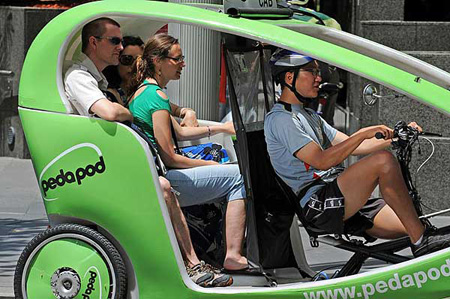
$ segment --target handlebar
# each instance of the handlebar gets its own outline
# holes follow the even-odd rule
[[[403,141],[409,141],[415,139],[417,139],[417,137],[420,133],[417,129],[409,126],[404,122],[403,121],[399,121],[394,127],[393,138],[397,138]],[[378,131],[375,135],[376,140],[377,139],[384,139],[385,135]]]
[[[398,145],[404,143],[408,143],[412,144],[413,143],[417,140],[419,135],[428,136],[437,136],[441,137],[442,135],[437,133],[425,132],[421,132],[417,129],[409,126],[403,121],[399,121],[394,127],[394,132],[393,134],[394,138],[397,138],[397,142],[393,142]],[[384,139],[385,137],[381,132],[377,132],[375,135],[376,140],[377,139]]]
[[[420,135],[429,136],[442,137],[442,134],[438,133],[426,132],[420,132],[415,128],[408,126],[404,121],[400,121],[395,125],[394,130],[394,138],[400,138],[404,140],[410,139],[412,137],[417,134]],[[377,132],[374,136],[378,139],[380,139],[384,138],[384,136],[381,132]]]
[[[377,132],[375,135],[375,138],[378,139],[384,139],[385,137],[381,132]]]

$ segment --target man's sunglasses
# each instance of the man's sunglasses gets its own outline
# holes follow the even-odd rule
[[[321,76],[321,72],[319,68],[310,68],[304,69],[302,68],[299,70],[303,71],[310,72],[314,77]]]
[[[166,56],[164,57],[172,60],[179,64],[180,63],[184,62],[185,56],[181,56],[176,58],[174,57]]]
[[[116,46],[120,44],[122,44],[123,40],[123,39],[118,37],[112,36],[108,36],[102,37],[98,36],[94,36],[95,38],[100,39],[107,39],[111,44]]]
[[[135,59],[136,58],[131,55],[121,55],[119,58],[120,65],[121,64],[125,66],[129,66],[132,65],[135,60]]]

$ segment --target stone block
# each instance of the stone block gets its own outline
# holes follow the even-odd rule
[[[0,47],[2,50],[0,53],[0,69],[13,72],[13,76],[0,76],[0,156],[7,156],[21,158],[29,158],[29,154],[24,135],[18,114],[17,105],[20,74],[24,59],[24,40],[23,36],[24,30],[24,8],[0,7]],[[15,141],[13,145],[8,145],[7,141],[8,129],[11,127],[15,129]]]
[[[402,120],[406,122],[416,121],[422,126],[424,130],[429,132],[440,133],[445,137],[450,137],[450,118],[444,114],[437,111],[422,103],[404,96],[401,96],[395,99],[390,99],[382,98],[379,102],[379,122],[393,127],[397,121]],[[395,94],[395,92],[385,87],[381,91],[381,95],[388,95]]]
[[[0,76],[1,86],[4,87],[0,91],[0,106],[3,101],[18,94],[18,89],[20,74],[24,59],[24,42],[23,38],[24,26],[24,16],[23,9],[6,7],[0,7],[0,68],[2,70],[15,72],[13,76]],[[5,90],[5,83],[9,78],[11,81],[11,90]]]
[[[404,21],[404,4],[405,0],[359,0],[359,4],[360,20],[389,20]]]
[[[19,81],[22,68],[26,53],[32,42],[41,29],[53,18],[64,10],[27,8],[21,7],[0,7],[0,50],[0,70],[13,71],[13,76],[0,76],[0,156],[7,156],[21,158],[29,158],[29,153],[18,114],[18,107],[17,100]],[[9,127],[14,128],[16,135],[14,145],[8,145],[7,140],[7,134]]]
[[[349,109],[354,115],[356,117],[359,119],[361,116],[362,106],[362,102],[360,101],[361,97],[361,91],[362,81],[361,77],[350,73],[348,73],[347,97],[347,105]]]
[[[448,47],[445,41],[450,40],[450,23],[440,22],[413,22],[391,21],[361,21],[361,36],[376,42],[401,51],[447,51]]]
[[[24,40],[25,52],[28,50],[32,42],[37,35],[46,24],[55,17],[64,11],[63,9],[48,9],[30,8],[26,8],[24,12],[25,27],[24,36]]]
[[[387,21],[363,21],[361,24],[361,35],[365,38],[395,49],[403,51],[404,50],[415,50],[417,41],[416,40],[417,30],[415,22]]]
[[[417,26],[416,50],[427,51],[449,51],[448,40],[450,40],[450,23],[446,22],[416,22]]]
[[[374,85],[380,90],[379,84],[371,82],[371,81],[356,75],[349,74],[349,81],[347,93],[348,95],[347,100],[349,109],[354,117],[358,118],[360,127],[363,127],[373,125],[379,123],[378,116],[378,103],[373,106],[368,106],[364,103],[362,93],[365,86],[370,83]]]
[[[437,67],[445,71],[450,72],[450,52],[446,51],[407,51],[405,53],[410,55],[421,60]]]
[[[422,163],[429,157],[432,151],[432,146],[427,140],[420,138],[420,145],[421,155],[418,154],[418,145],[416,145],[414,149],[410,168],[413,179],[416,183],[416,187],[422,199],[423,204],[427,207],[423,208],[425,214],[429,214],[438,210],[450,208],[450,202],[447,197],[450,193],[450,178],[448,171],[450,168],[450,161],[448,158],[450,155],[450,138],[427,138],[434,144],[434,154],[427,163],[422,166],[417,174],[417,170]]]
[[[18,114],[17,109],[17,105],[18,97],[14,95],[14,97],[6,99],[0,106],[0,156],[6,156],[20,158],[31,158],[29,153],[21,123]],[[7,141],[9,127],[13,128],[15,133],[14,141],[11,145]]]

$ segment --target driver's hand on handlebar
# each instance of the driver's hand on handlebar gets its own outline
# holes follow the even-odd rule
[[[375,137],[377,133],[383,134],[382,135],[384,140],[389,140],[393,138],[394,137],[394,133],[392,129],[384,125],[376,125],[378,126],[373,126],[365,128],[364,130],[367,135],[366,134],[366,139],[370,139]]]
[[[420,132],[422,133],[423,131],[422,127],[421,127],[415,122],[411,122],[407,125],[409,126],[416,129]]]

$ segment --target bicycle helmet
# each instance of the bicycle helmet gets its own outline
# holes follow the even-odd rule
[[[304,97],[296,90],[295,85],[298,75],[298,70],[303,66],[314,60],[314,59],[308,56],[288,50],[282,49],[277,49],[273,54],[269,62],[271,66],[271,71],[275,82],[290,89],[302,103],[310,102],[311,100]],[[294,72],[293,86],[286,83],[284,79],[284,74],[289,71],[290,72]]]

